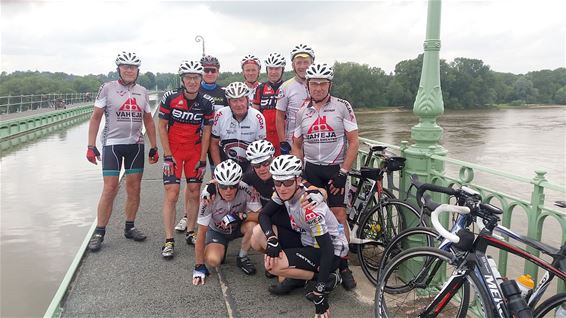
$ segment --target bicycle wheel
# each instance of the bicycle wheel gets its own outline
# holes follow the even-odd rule
[[[566,317],[566,293],[560,293],[551,297],[545,301],[535,308],[533,316],[535,318],[551,318]],[[562,312],[558,312],[559,309]]]
[[[393,258],[380,277],[380,281],[376,289],[375,300],[375,317],[415,317],[423,314],[425,310],[438,295],[442,289],[443,284],[456,270],[455,258],[451,253],[434,248],[425,247],[410,249]],[[434,308],[434,312],[429,317],[486,317],[491,318],[494,314],[489,310],[485,310],[488,298],[483,289],[478,288],[480,282],[474,272],[470,272],[457,290],[439,304],[443,304],[443,308]],[[468,311],[470,305],[477,303],[478,307]]]
[[[409,247],[434,247],[437,240],[438,234],[434,228],[426,227],[417,227],[413,228],[405,229],[392,239],[385,249],[382,256],[379,267],[380,272],[385,269],[389,261],[400,253],[405,249]]]
[[[360,264],[365,275],[376,286],[377,280],[379,266],[383,251],[392,239],[395,236],[404,229],[421,225],[420,220],[420,215],[417,209],[407,202],[393,199],[387,199],[362,216],[358,234],[358,238],[371,240],[371,242],[357,245],[357,253]]]

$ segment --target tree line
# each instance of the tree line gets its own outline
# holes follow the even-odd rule
[[[449,109],[482,108],[500,104],[512,105],[535,104],[566,104],[566,68],[534,71],[523,74],[502,73],[494,71],[480,59],[457,58],[448,63],[444,60],[440,61],[441,84],[445,108]],[[332,94],[349,100],[354,107],[379,107],[394,106],[411,108],[418,89],[423,58],[423,53],[416,58],[399,62],[395,67],[394,71],[388,74],[380,68],[353,62],[335,62],[334,69],[335,73],[332,90]],[[88,92],[96,92],[102,83],[119,78],[115,71],[106,74],[79,76],[59,72],[17,71],[9,74],[3,71],[0,75],[0,96],[32,94]],[[179,77],[174,73],[161,73],[141,72],[137,82],[149,89],[165,90],[179,87]],[[242,73],[236,72],[222,72],[218,80],[219,85],[226,85],[234,81],[243,81]],[[293,75],[292,71],[286,71],[283,79],[290,79]],[[267,80],[264,71],[259,81]]]

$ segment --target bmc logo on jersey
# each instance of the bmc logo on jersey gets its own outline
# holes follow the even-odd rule
[[[122,105],[119,109],[120,112],[129,111],[127,112],[132,111],[140,112],[142,111],[140,107],[139,107],[135,98],[128,98]]]
[[[332,132],[334,131],[332,127],[330,127],[327,123],[327,117],[325,116],[321,116],[323,117],[318,117],[308,130],[307,134],[309,134],[321,132]]]
[[[201,121],[203,117],[201,113],[194,113],[187,111],[182,111],[178,109],[173,109],[171,113],[173,117],[177,120],[182,122],[186,122]]]

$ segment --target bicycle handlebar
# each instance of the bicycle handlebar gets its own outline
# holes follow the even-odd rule
[[[440,213],[448,212],[452,212],[462,214],[469,214],[471,210],[467,207],[463,206],[458,206],[446,204],[442,204],[431,213],[431,220],[432,224],[441,236],[456,244],[460,241],[460,237],[457,235],[452,233],[443,227],[439,220]]]
[[[416,195],[416,200],[419,207],[422,207],[422,197],[424,193],[425,192],[431,190],[429,191],[444,193],[450,195],[455,195],[459,192],[458,191],[451,188],[432,184],[425,183],[418,187]]]

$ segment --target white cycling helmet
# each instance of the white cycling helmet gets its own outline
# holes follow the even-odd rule
[[[245,56],[244,57],[241,61],[241,67],[243,68],[246,63],[247,62],[249,61],[255,63],[260,69],[261,67],[261,63],[259,59],[253,55],[249,54]]]
[[[226,98],[230,99],[234,99],[239,98],[244,96],[248,96],[249,90],[249,89],[246,84],[245,84],[241,82],[234,82],[225,87],[225,92]]]
[[[300,159],[293,155],[280,155],[274,159],[270,166],[270,172],[272,175],[272,179],[280,181],[291,179],[301,175],[302,169],[302,163]]]
[[[330,66],[326,64],[314,64],[310,65],[306,72],[306,78],[309,79],[326,79],[330,81],[332,81],[334,75],[333,68]]]
[[[181,77],[182,76],[186,74],[197,74],[202,75],[203,73],[203,68],[202,66],[199,62],[195,61],[184,61],[180,64],[179,68],[178,73]]]
[[[266,66],[269,67],[285,67],[286,63],[285,59],[281,54],[277,53],[270,53],[268,57],[265,62]]]
[[[115,62],[117,66],[124,65],[131,65],[138,66],[138,68],[141,64],[141,61],[134,52],[127,52],[123,51],[117,55]]]
[[[258,140],[253,142],[247,147],[246,154],[247,159],[251,164],[255,164],[263,162],[271,158],[275,154],[275,149],[272,143],[266,140]]]
[[[242,175],[242,170],[238,163],[231,159],[229,159],[222,162],[215,168],[214,172],[215,180],[221,185],[236,185],[240,182]]]
[[[305,54],[309,55],[312,59],[314,62],[315,56],[313,49],[307,45],[303,44],[299,44],[292,49],[290,53],[291,57],[291,61],[293,61],[294,57],[298,54]]]

